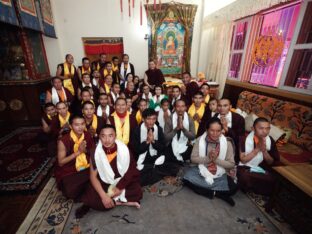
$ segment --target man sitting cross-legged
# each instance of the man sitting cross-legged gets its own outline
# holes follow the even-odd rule
[[[137,167],[141,173],[141,185],[143,186],[154,183],[160,180],[165,176],[175,176],[179,169],[176,165],[166,161],[164,153],[165,147],[165,141],[162,128],[155,124],[157,119],[157,114],[155,110],[148,108],[142,112],[143,121],[133,132],[131,137],[131,141],[132,147],[135,153],[135,157],[137,161]]]
[[[58,142],[57,165],[56,163],[55,174],[56,180],[58,187],[68,199],[73,199],[76,201],[80,201],[80,197],[85,189],[89,181],[89,166],[90,150],[95,147],[93,140],[90,134],[87,132],[85,130],[86,125],[83,117],[78,115],[71,116],[69,121],[71,129],[69,133],[61,137]]]
[[[245,139],[241,137],[240,148],[240,162],[238,168],[238,179],[240,187],[243,191],[248,191],[250,190],[258,194],[267,195],[271,195],[273,191],[275,184],[275,179],[271,173],[270,174],[271,167],[274,163],[279,161],[279,154],[275,142],[272,137],[269,136],[270,129],[270,125],[269,121],[265,118],[260,117],[255,120],[253,126],[253,130]]]
[[[114,126],[108,124],[103,126],[99,136],[100,140],[94,152],[91,157],[90,178],[91,183],[81,199],[84,205],[76,210],[76,218],[81,218],[88,210],[90,208],[98,210],[107,210],[119,205],[133,206],[140,209],[140,201],[142,197],[142,192],[140,184],[140,176],[139,172],[136,168],[136,163],[131,154],[127,146],[121,141],[116,139],[116,130]]]

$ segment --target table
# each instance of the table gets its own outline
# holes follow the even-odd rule
[[[312,165],[308,164],[298,164],[296,165],[273,167],[273,171],[276,176],[278,182],[275,190],[273,195],[271,199],[272,207],[276,209],[285,219],[289,223],[293,226],[296,231],[300,233],[311,233],[312,227]]]

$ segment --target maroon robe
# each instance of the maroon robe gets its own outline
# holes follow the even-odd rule
[[[78,200],[82,193],[86,188],[86,187],[89,182],[89,168],[81,171],[77,171],[75,165],[75,160],[72,160],[66,164],[60,167],[57,161],[55,167],[55,176],[58,187],[63,193],[66,197],[71,199]],[[64,145],[66,149],[66,157],[70,155],[74,152],[73,150],[74,146],[74,142],[71,138],[69,133],[65,135],[60,139]],[[91,150],[95,148],[94,142],[91,136],[88,132],[84,132],[85,140],[87,144],[87,151],[86,153],[88,162],[90,163],[90,154]]]
[[[156,69],[148,69],[145,73],[147,76],[147,80],[149,85],[158,85],[162,86],[165,81],[162,71],[160,69],[154,68]]]
[[[197,137],[201,136],[207,129],[207,122],[212,118],[211,114],[211,110],[210,110],[208,105],[206,105],[205,110],[200,122],[197,133]]]
[[[79,79],[77,71],[75,66],[73,65],[75,69],[74,76],[71,78],[72,82],[75,92],[76,95],[77,91],[79,84]],[[62,69],[61,76],[64,76],[64,63],[61,63],[60,65],[59,63],[57,67],[61,67]]]
[[[99,63],[100,69],[98,70],[100,70],[105,67],[105,63],[101,63],[101,60],[97,60],[91,63],[91,69],[94,70],[92,71],[97,70],[97,66]]]
[[[116,187],[120,190],[126,189],[125,196],[128,202],[139,202],[142,198],[142,190],[140,184],[140,174],[136,167],[136,163],[131,153],[130,154],[130,163],[128,171],[124,175],[117,184]],[[93,209],[105,211],[108,208],[105,208],[101,199],[99,195],[92,185],[91,182],[87,188],[81,199],[84,204]],[[110,163],[110,164],[115,175],[115,179],[121,176],[117,168],[117,155]],[[102,181],[98,173],[97,177],[100,182],[103,189],[107,193],[109,185]],[[93,169],[98,169],[95,162],[94,153],[92,153],[91,158]],[[117,145],[114,146],[116,148],[107,150],[104,146],[103,148],[106,153],[114,153],[117,149]]]
[[[93,137],[96,142],[97,140],[101,130],[105,124],[106,123],[106,119],[102,117],[98,117],[97,115],[97,123],[96,134],[98,135]],[[90,129],[92,125],[92,121],[91,120],[90,124],[86,124],[87,131],[88,130]]]
[[[63,87],[66,95],[66,99],[68,99],[65,101],[71,104],[73,102],[74,98],[74,97],[71,93],[67,88]],[[52,89],[49,89],[48,91],[51,95],[51,103],[52,101]],[[58,95],[59,96],[59,100],[61,101],[61,97]]]
[[[258,165],[267,171],[265,174],[259,173],[250,172],[250,168],[246,166],[237,166],[237,175],[240,188],[244,191],[252,191],[258,194],[267,195],[267,196],[271,195],[275,187],[276,181],[274,177],[271,172],[272,165],[268,165],[264,160]],[[272,137],[270,137],[271,141],[271,148],[268,152],[274,160],[273,165],[279,161],[280,157],[277,149],[276,144]],[[243,154],[245,151],[245,145],[246,137],[240,137],[240,150]],[[256,143],[254,141],[254,148],[256,147]]]

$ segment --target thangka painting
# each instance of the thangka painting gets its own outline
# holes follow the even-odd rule
[[[34,0],[19,0],[20,7],[22,11],[36,17],[37,16],[35,8]]]
[[[162,70],[163,74],[167,75],[172,74],[181,74],[182,72],[183,61],[184,41],[185,29],[178,20],[176,16],[174,15],[173,11],[169,11],[168,16],[164,19],[162,23],[156,32],[157,38],[157,64],[158,68]]]

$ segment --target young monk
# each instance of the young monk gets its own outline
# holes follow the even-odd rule
[[[148,105],[146,100],[145,99],[141,99],[139,102],[138,106],[138,110],[132,114],[136,120],[138,125],[141,124],[142,120],[143,122],[142,115],[143,112],[146,108],[147,110]]]
[[[66,198],[71,199],[75,201],[80,201],[80,198],[86,187],[89,183],[89,170],[88,170],[90,163],[90,150],[95,147],[93,140],[90,134],[84,130],[86,126],[84,118],[81,116],[73,115],[70,119],[70,124],[71,128],[70,132],[63,136],[61,138],[58,142],[57,164],[55,170],[55,176],[58,187],[62,192]]]
[[[130,138],[131,133],[135,128],[137,125],[137,123],[135,119],[127,110],[126,100],[123,98],[117,98],[116,102],[115,103],[115,111],[108,119],[108,123],[114,125],[116,128],[116,134],[117,139],[128,145]]]
[[[188,106],[190,106],[192,102],[192,98],[197,91],[198,93],[199,88],[197,83],[195,82],[197,81],[192,80],[191,74],[188,72],[183,72],[182,76],[182,80],[184,84],[185,89],[184,92],[186,104]]]
[[[95,70],[94,72],[93,70],[92,77],[92,84],[98,88],[99,91],[100,89],[100,84],[101,80],[105,80],[103,79],[102,79],[99,71]]]
[[[112,125],[104,125],[100,133],[100,140],[94,152],[91,157],[90,178],[91,183],[81,199],[84,204],[83,206],[76,210],[76,218],[82,218],[87,213],[90,208],[103,211],[108,210],[120,205],[127,206],[133,206],[139,209],[140,207],[140,201],[142,198],[142,192],[140,184],[140,175],[136,167],[135,161],[126,145],[122,142],[116,139],[116,128]]]
[[[170,107],[170,103],[168,99],[163,99],[161,102],[161,107],[158,113],[158,117],[157,120],[160,127],[162,127],[163,130],[165,125],[166,120],[170,118],[171,114]]]
[[[192,152],[191,159],[192,163],[197,164],[198,166],[189,168],[184,175],[184,180],[185,184],[197,193],[207,197],[211,199],[215,196],[225,201],[232,206],[236,204],[231,197],[236,191],[237,186],[234,182],[233,178],[227,175],[235,166],[234,157],[234,146],[230,138],[227,139],[222,133],[222,126],[221,121],[215,117],[208,121],[207,125],[207,129],[205,133],[197,139]]]
[[[105,120],[103,117],[98,117],[95,113],[95,107],[93,103],[89,101],[87,101],[83,103],[82,107],[82,111],[86,124],[86,128],[95,141],[98,139],[98,134],[99,136],[100,131],[105,123],[106,118]]]
[[[169,162],[165,159],[164,150],[165,152],[165,140],[162,128],[156,125],[157,115],[156,111],[152,109],[148,108],[142,112],[143,121],[133,132],[131,139],[131,143],[135,153],[135,157],[137,161],[137,167],[141,173],[141,185],[144,186],[149,184],[153,184],[161,179],[165,176],[175,176],[179,169],[176,165]]]
[[[51,103],[46,103],[44,107],[44,113],[41,119],[42,125],[42,129],[44,133],[49,133],[51,129],[50,128],[51,122],[52,124],[52,120],[57,114],[56,109],[54,104],[50,102]]]
[[[210,97],[209,93],[210,91],[210,87],[207,83],[203,83],[200,87],[200,91],[202,92],[204,96],[203,100],[206,105],[209,103]]]
[[[121,93],[120,84],[116,83],[113,83],[111,91],[108,97],[109,103],[110,106],[114,106],[115,102],[117,99],[118,98],[121,96],[122,96]]]
[[[113,79],[113,83],[121,84],[120,83],[120,75],[116,72],[113,71],[112,67],[112,63],[110,62],[106,62],[105,67],[105,68],[101,70],[100,72],[102,76],[102,78],[106,77],[107,75],[111,75]]]
[[[52,88],[46,91],[46,97],[45,102],[48,103],[52,102],[55,106],[58,102],[62,101],[63,102],[67,102],[70,104],[72,103],[73,99],[73,97],[70,91],[64,87],[63,88],[62,79],[58,77],[53,77],[51,81],[52,85]]]
[[[131,98],[132,103],[135,104],[136,104],[138,99],[139,99],[139,96],[136,90],[133,82],[132,81],[128,81],[126,85],[126,87],[124,91],[125,98]],[[130,72],[128,75],[132,75]]]
[[[143,99],[147,100],[148,104],[149,102],[152,98],[153,97],[151,91],[150,93],[150,89],[148,85],[144,84],[142,87],[142,93],[140,98]]]
[[[81,100],[81,92],[85,87],[89,87],[90,89],[89,88],[92,100],[97,100],[99,95],[99,91],[97,87],[93,85],[91,81],[90,74],[88,73],[83,73],[81,76],[81,86],[80,84],[78,88],[77,95],[78,99]]]
[[[271,173],[270,174],[271,166],[275,163],[279,161],[279,154],[275,142],[272,137],[269,136],[270,129],[270,125],[269,121],[265,118],[260,117],[255,120],[253,126],[253,131],[245,138],[241,138],[240,145],[240,162],[238,168],[238,179],[240,187],[243,191],[252,191],[258,194],[266,195],[268,196],[272,194],[275,184],[275,179]]]
[[[154,90],[156,85],[158,86],[162,86],[162,85],[165,81],[164,75],[163,74],[161,70],[157,68],[154,60],[150,60],[148,64],[149,68],[146,72],[145,70],[144,79],[144,84],[148,85],[151,90]]]
[[[186,100],[185,99],[184,94],[183,96],[181,90],[179,86],[173,86],[172,89],[171,104],[171,110],[174,110],[175,102],[180,99]]]
[[[195,126],[195,133],[197,134],[199,127],[200,124],[202,120],[202,118],[204,122],[205,120],[203,117],[208,110],[207,111],[206,105],[203,101],[203,93],[199,91],[200,92],[195,93],[192,99],[193,104],[189,107],[188,114],[189,114],[191,118],[193,118]]]
[[[99,95],[99,99],[98,101],[99,105],[97,109],[96,115],[105,119],[105,122],[107,122],[108,117],[114,112],[114,108],[109,105],[108,102],[108,95],[106,93],[102,93]]]
[[[66,88],[70,91],[73,96],[75,96],[75,93],[78,87],[78,80],[79,80],[76,67],[73,65],[74,60],[73,56],[71,54],[67,54],[65,57],[65,62],[58,65],[56,73],[56,76],[63,80],[63,84],[65,88]]]
[[[101,53],[99,56],[99,59],[91,63],[92,70],[96,70],[99,71],[105,67],[106,60],[107,56],[105,53]]]
[[[77,70],[78,76],[80,80],[81,83],[82,80],[82,74],[87,73],[91,76],[92,72],[90,64],[90,62],[89,58],[85,57],[83,58],[82,59],[82,66],[79,66]]]
[[[99,83],[100,87],[100,93],[105,93],[109,95],[111,91],[111,89],[113,85],[113,79],[111,75],[107,75],[104,79],[101,79]]]
[[[50,129],[51,134],[55,139],[59,138],[70,131],[70,127],[69,120],[71,115],[68,109],[68,107],[67,103],[61,102],[60,102],[56,104],[57,116],[54,118],[52,118]]]
[[[217,112],[217,108],[218,100],[214,98],[211,98],[209,101],[208,105],[211,112],[211,117],[215,116],[215,115]]]

